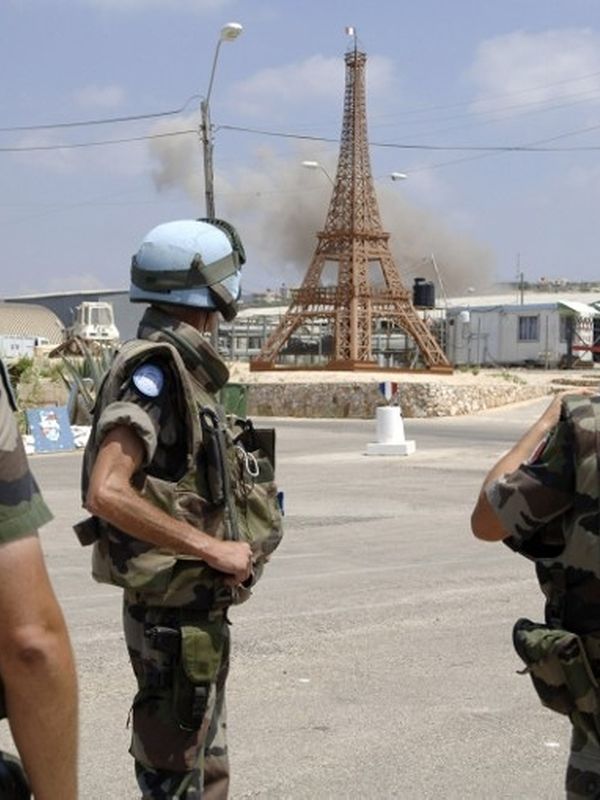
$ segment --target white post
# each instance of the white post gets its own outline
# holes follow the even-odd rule
[[[399,406],[383,406],[376,409],[376,431],[377,441],[367,444],[366,455],[409,455],[415,452],[416,446],[414,440],[405,440],[404,426]]]

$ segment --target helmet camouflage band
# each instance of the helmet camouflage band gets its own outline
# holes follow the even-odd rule
[[[130,299],[134,302],[162,302],[220,311],[226,320],[233,319],[237,311],[237,304],[241,291],[241,267],[245,260],[244,249],[236,230],[227,221],[201,219],[197,220],[181,220],[162,224],[152,229],[143,240],[137,253],[132,257]]]

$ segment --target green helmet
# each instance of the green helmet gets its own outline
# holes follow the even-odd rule
[[[156,227],[146,235],[132,261],[131,272],[130,299],[134,302],[160,302],[219,311],[227,321],[233,319],[237,312],[237,302],[241,294],[241,268],[245,261],[245,251],[236,230],[227,222],[215,219],[169,221]]]

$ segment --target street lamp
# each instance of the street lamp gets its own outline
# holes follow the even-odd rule
[[[334,182],[327,170],[324,168],[320,162],[307,160],[308,161],[302,161],[301,165],[307,169],[318,170],[322,171],[329,181],[333,187],[334,186]]]
[[[213,153],[213,131],[210,119],[210,109],[209,104],[221,42],[234,41],[243,31],[242,24],[235,22],[231,22],[222,27],[215,51],[206,95],[201,102],[201,137],[203,149],[206,216],[212,219],[215,215],[214,192]]]
[[[396,181],[408,179],[408,175],[404,173],[398,172],[392,172],[389,177],[392,181]]]

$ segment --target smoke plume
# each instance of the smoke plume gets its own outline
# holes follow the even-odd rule
[[[284,283],[293,287],[300,284],[307,270],[316,245],[316,233],[323,228],[332,188],[328,175],[334,179],[337,153],[333,151],[318,156],[326,171],[305,169],[300,162],[315,158],[314,145],[300,144],[283,154],[266,147],[255,150],[251,167],[230,165],[221,171],[216,158],[215,190],[217,214],[233,221],[242,236],[248,257],[245,273],[245,290],[276,288]],[[492,256],[483,246],[451,229],[432,212],[412,206],[405,198],[401,187],[383,185],[377,181],[376,188],[384,229],[391,233],[390,246],[399,272],[407,288],[411,287],[414,277],[423,277],[434,282],[439,293],[439,282],[432,263],[434,257],[446,292],[449,296],[465,294],[470,285],[480,288],[491,283]],[[203,187],[201,150],[198,141],[191,136],[152,140],[151,146],[156,165],[154,180],[158,190],[178,188],[186,193],[198,208],[203,208]],[[187,119],[184,125],[189,128],[198,121]],[[161,131],[170,130],[169,123],[161,126]],[[182,128],[181,119],[173,126]]]

